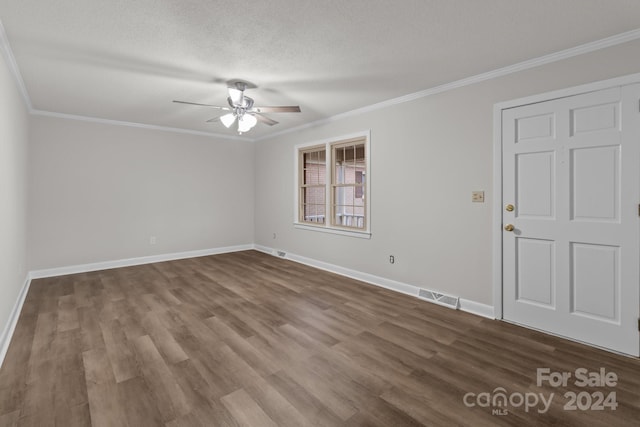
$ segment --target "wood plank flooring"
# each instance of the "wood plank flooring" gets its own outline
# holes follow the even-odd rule
[[[36,280],[32,283],[0,376],[0,426],[253,426],[491,426],[498,425],[623,426],[640,425],[640,362],[502,322],[477,317],[258,252],[249,251]],[[578,387],[574,372],[579,368],[598,373],[602,368],[617,375],[616,386]],[[573,374],[565,386],[537,385],[537,368]],[[605,397],[615,391],[616,409],[590,410],[601,392]],[[573,392],[578,397],[575,411],[565,408]],[[545,413],[543,403],[532,403],[541,396],[551,403]],[[499,407],[501,391],[508,400]]]

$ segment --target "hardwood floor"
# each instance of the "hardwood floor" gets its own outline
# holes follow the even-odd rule
[[[447,426],[540,425],[615,426],[640,425],[640,360],[620,356],[501,322],[482,318],[253,251],[235,253],[36,280],[32,284],[0,375],[0,426],[293,426]],[[575,371],[581,367],[594,374],[602,368],[617,375],[616,385],[578,387]],[[537,368],[549,368],[549,373],[572,373],[566,385],[537,384]],[[488,405],[502,391],[508,399],[505,407]],[[570,401],[572,391],[577,396],[576,411],[564,408]],[[599,400],[607,405],[602,411],[589,408]],[[615,399],[601,400],[598,391],[605,397],[615,391]],[[547,412],[541,398],[550,403]]]

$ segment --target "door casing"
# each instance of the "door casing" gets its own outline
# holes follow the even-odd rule
[[[493,240],[492,244],[493,272],[493,298],[494,318],[503,320],[503,259],[502,236],[502,214],[504,201],[502,191],[502,170],[503,166],[502,151],[502,112],[506,109],[592,92],[614,87],[640,83],[640,73],[630,75],[549,92],[499,103],[494,105],[493,124],[494,137],[493,152],[493,189],[494,199],[492,221],[492,234]]]

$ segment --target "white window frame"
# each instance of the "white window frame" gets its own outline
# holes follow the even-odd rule
[[[370,130],[359,132],[296,145],[294,146],[294,227],[299,229],[343,235],[367,239],[371,238],[371,208],[370,204],[371,182],[371,165]],[[332,146],[348,140],[359,139],[364,138],[365,152],[366,177],[364,186],[365,208],[365,229],[358,229],[332,225],[332,211],[331,198],[333,166]],[[321,146],[325,146],[326,159],[325,188],[325,224],[300,222],[299,218],[300,206],[300,151],[308,148]]]

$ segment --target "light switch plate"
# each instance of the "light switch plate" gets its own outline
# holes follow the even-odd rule
[[[484,203],[484,191],[472,191],[472,202],[479,203]]]

